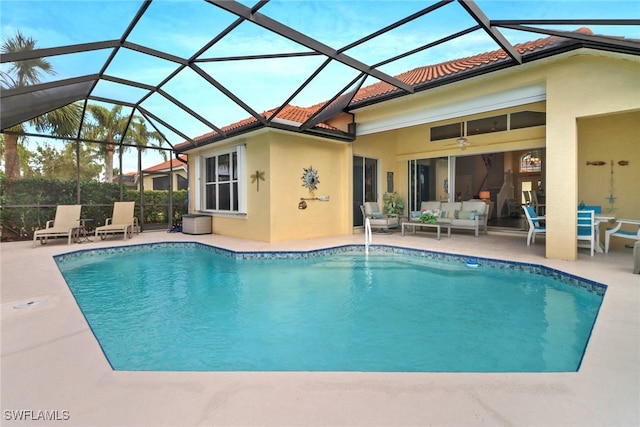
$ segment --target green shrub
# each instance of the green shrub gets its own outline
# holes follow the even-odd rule
[[[17,180],[7,180],[0,177],[0,224],[2,232],[1,240],[32,239],[34,231],[45,227],[47,221],[54,218],[57,204],[77,204],[77,181],[63,181],[38,178],[28,178]],[[110,217],[113,211],[113,203],[120,200],[120,186],[116,183],[103,183],[92,181],[80,182],[80,202],[83,206],[81,213],[82,218],[94,219],[88,225],[89,229],[105,224],[106,219]],[[136,201],[135,213],[142,224],[168,224],[168,213],[169,195],[167,190],[156,191],[152,190],[144,191],[144,219],[141,215],[139,190],[124,190],[123,201]],[[179,224],[182,216],[188,212],[187,199],[187,190],[173,191],[173,213],[172,226]]]

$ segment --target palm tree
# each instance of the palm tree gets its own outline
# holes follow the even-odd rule
[[[69,105],[33,119],[27,122],[39,132],[50,132],[55,135],[62,136],[71,136],[78,131],[82,110],[80,104],[69,104]],[[51,65],[45,58],[35,58],[29,60],[13,62],[7,72],[0,72],[0,81],[4,89],[10,89],[39,84],[41,73],[56,74]],[[20,162],[18,152],[19,135],[13,134],[5,134],[5,176],[10,179],[20,179]],[[0,49],[2,54],[35,50],[36,41],[23,35],[18,31],[16,35],[3,43]],[[20,124],[8,129],[15,132],[24,132],[24,124]]]
[[[116,105],[110,110],[103,106],[95,105],[88,105],[88,109],[96,122],[92,128],[99,136],[98,138],[106,142],[103,148],[103,153],[105,157],[105,182],[113,182],[113,160],[117,144],[122,140],[123,142],[136,145],[140,153],[147,147],[161,147],[163,138],[159,132],[154,131],[150,132],[147,128],[143,117],[137,116],[133,116],[127,129],[126,127],[129,117],[122,115],[122,105]],[[158,141],[158,144],[149,143],[153,140]],[[163,151],[163,157],[167,156]]]
[[[113,182],[113,159],[117,144],[122,137],[127,125],[128,117],[122,115],[122,105],[116,105],[110,110],[103,106],[91,104],[86,107],[91,114],[96,123],[93,129],[105,143],[102,148],[105,159],[105,182]]]
[[[164,139],[162,134],[156,131],[149,131],[146,126],[145,119],[137,115],[132,122],[132,128],[133,132],[131,136],[140,153],[144,151],[147,147],[158,148],[162,147],[163,141]],[[164,160],[167,161],[167,154],[165,150],[160,150],[160,153]],[[157,141],[157,143],[153,143],[152,141]]]

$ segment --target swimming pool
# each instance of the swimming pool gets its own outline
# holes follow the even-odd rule
[[[196,243],[166,243],[81,251],[55,257],[57,263],[112,367],[117,370],[229,371],[529,372],[577,371],[603,298],[606,286],[539,266],[478,259],[478,268],[467,268],[467,258],[387,246],[373,246],[368,257],[358,245],[309,252],[265,253],[237,253]]]

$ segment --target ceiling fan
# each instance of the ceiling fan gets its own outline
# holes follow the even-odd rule
[[[468,145],[470,145],[470,143],[467,138],[461,137],[456,140],[456,144],[461,150],[465,150]]]

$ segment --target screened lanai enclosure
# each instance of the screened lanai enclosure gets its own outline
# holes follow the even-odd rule
[[[28,238],[52,213],[56,204],[83,204],[83,216],[101,222],[116,200],[134,200],[142,228],[173,227],[187,208],[188,195],[184,188],[186,157],[180,152],[266,127],[348,142],[358,137],[355,121],[347,132],[323,125],[324,120],[365,106],[532,61],[581,47],[640,56],[640,16],[631,16],[621,8],[609,7],[607,17],[589,7],[592,2],[482,1],[453,0],[433,1],[170,1],[152,0],[48,2],[1,2],[2,35],[0,121],[4,148],[2,192],[3,237]],[[465,72],[449,73],[446,61],[496,49],[503,50],[502,60]],[[533,55],[520,54],[514,47],[516,43],[554,35],[565,41]],[[427,64],[443,64],[442,77],[432,84],[398,75]],[[386,84],[385,94],[372,97],[357,92],[376,81]],[[311,113],[293,121],[285,112],[292,106],[311,107]],[[575,31],[587,25],[594,33]]]

